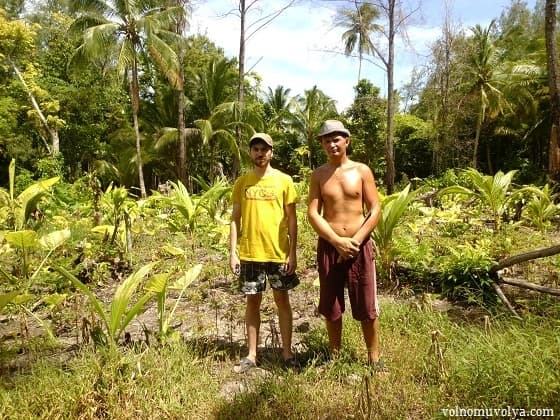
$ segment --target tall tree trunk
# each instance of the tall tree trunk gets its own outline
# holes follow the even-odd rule
[[[180,89],[176,90],[178,113],[178,132],[179,136],[178,153],[178,178],[184,185],[188,187],[189,178],[186,157],[186,131],[184,113],[185,106],[184,91],[183,92],[184,84],[184,75],[182,69],[182,65],[184,58],[184,51],[183,47],[179,47],[180,49],[178,56],[181,67],[181,70],[179,76],[179,81]]]
[[[549,177],[557,182],[560,181],[560,146],[559,142],[560,118],[560,81],[558,71],[558,62],[557,33],[556,29],[557,21],[556,17],[557,9],[556,0],[546,0],[545,9],[545,33],[547,57],[547,63],[551,110],[551,128],[549,142]]]
[[[8,56],[8,59],[18,78],[22,84],[25,90],[28,95],[34,110],[35,110],[42,125],[45,130],[49,135],[51,139],[51,145],[49,145],[40,133],[40,136],[44,143],[48,152],[52,157],[60,153],[60,144],[59,135],[56,127],[50,126],[30,88],[23,77],[19,69],[13,61]]]
[[[176,89],[177,101],[177,113],[178,117],[177,126],[179,136],[178,141],[178,179],[188,188],[190,188],[189,181],[189,176],[186,157],[186,135],[185,118],[184,114],[185,110],[184,81],[185,77],[184,73],[185,47],[183,42],[179,42],[178,47],[177,56],[179,64],[179,70]],[[186,29],[186,14],[182,14],[177,20],[176,33],[183,37]],[[182,0],[177,0],[177,5],[185,7]]]
[[[133,123],[136,142],[136,153],[139,183],[141,198],[145,198],[147,196],[145,187],[143,169],[141,147],[141,138],[139,128],[139,123],[138,118],[140,98],[139,97],[138,71],[136,57],[134,57],[132,67],[132,73],[131,77],[130,90],[132,109]]]
[[[239,0],[240,22],[240,33],[239,56],[239,61],[238,84],[238,100],[239,104],[242,104],[244,100],[244,87],[245,65],[245,35],[246,12],[247,12],[246,7],[245,0]]]
[[[494,171],[491,157],[490,144],[487,140],[486,143],[486,156],[488,168],[487,169],[489,174],[493,176],[495,174]]]
[[[387,65],[387,95],[388,99],[387,112],[387,124],[386,147],[386,164],[387,168],[386,177],[387,194],[392,194],[394,189],[395,177],[394,144],[394,129],[393,125],[394,119],[394,51],[395,25],[395,0],[389,0],[389,49]]]
[[[238,87],[238,103],[240,116],[243,114],[244,102],[244,89],[245,67],[245,57],[246,35],[246,25],[247,9],[245,0],[239,0],[240,24],[239,56]],[[240,167],[240,163],[235,155],[232,157],[232,165],[230,173],[233,179],[237,177]],[[242,143],[241,138],[242,134],[239,125],[236,128],[236,135],[238,147]]]
[[[477,123],[476,127],[474,143],[473,148],[473,154],[471,164],[472,168],[477,169],[478,165],[478,149],[482,127],[483,119],[483,110],[481,109],[478,114],[477,119]]]

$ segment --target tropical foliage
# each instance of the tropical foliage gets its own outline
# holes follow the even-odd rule
[[[344,111],[316,85],[297,92],[290,86],[263,87],[257,71],[244,72],[243,81],[238,78],[239,61],[202,34],[187,33],[190,2],[108,1],[35,2],[32,7],[21,0],[2,2],[0,14],[0,357],[3,379],[0,396],[7,417],[202,417],[230,418],[290,416],[295,418],[394,417],[442,417],[441,405],[522,406],[540,404],[558,408],[558,301],[521,293],[513,295],[513,306],[526,318],[522,324],[512,323],[496,294],[495,262],[520,252],[557,245],[560,214],[558,185],[548,167],[552,118],[542,0],[531,12],[523,1],[515,1],[487,26],[457,27],[444,25],[425,70],[416,72],[410,84],[383,97],[382,89],[365,78],[365,64],[379,52],[375,36],[386,31],[379,20],[382,2],[348,2],[349,7],[332,12],[345,54],[358,54],[359,64],[354,102]],[[268,131],[274,139],[274,165],[295,177],[298,194],[298,267],[305,310],[313,311],[317,295],[307,280],[315,275],[315,235],[304,217],[309,172],[326,161],[315,138],[324,119],[339,118],[351,131],[351,157],[373,168],[382,199],[382,215],[373,234],[376,243],[379,291],[400,295],[383,308],[383,350],[393,366],[387,378],[366,376],[357,355],[363,345],[359,324],[345,328],[345,351],[338,360],[320,367],[328,344],[324,330],[301,326],[304,374],[267,377],[252,390],[226,400],[217,386],[231,377],[230,362],[242,351],[232,332],[242,335],[243,307],[227,264],[231,184],[237,175],[251,168],[246,145],[253,132]],[[554,256],[507,269],[509,275],[557,289],[560,258]],[[389,171],[385,139],[394,130],[397,193],[381,180]],[[262,323],[270,329],[265,346],[278,340],[268,301]],[[46,347],[50,356],[62,344],[65,358],[41,358]],[[395,384],[402,393],[376,392]],[[399,110],[392,123],[386,113],[391,106]],[[355,378],[364,378],[357,399]]]

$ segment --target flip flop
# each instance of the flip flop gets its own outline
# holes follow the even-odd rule
[[[244,373],[250,370],[251,369],[256,367],[256,363],[246,357],[242,358],[237,366],[235,366],[234,371],[237,373]]]
[[[377,373],[384,374],[389,372],[388,368],[387,368],[384,363],[381,359],[375,362],[369,362],[368,364],[369,370],[370,368],[371,373]]]

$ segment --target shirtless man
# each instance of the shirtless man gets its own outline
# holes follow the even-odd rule
[[[331,354],[335,354],[340,350],[342,333],[342,314],[345,310],[344,289],[347,283],[353,318],[360,321],[367,350],[368,363],[377,368],[383,368],[379,358],[378,323],[379,311],[376,294],[376,284],[373,245],[370,235],[376,225],[381,213],[381,207],[373,174],[366,165],[350,160],[346,154],[350,141],[350,133],[339,120],[326,120],[318,136],[320,143],[328,158],[328,162],[314,171],[311,176],[308,209],[308,220],[319,236],[317,250],[317,259],[320,282],[319,312],[325,317]]]

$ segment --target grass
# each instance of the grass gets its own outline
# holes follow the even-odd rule
[[[410,301],[388,301],[383,304],[381,323],[382,356],[389,368],[389,374],[368,376],[364,364],[365,357],[359,324],[345,318],[343,352],[336,361],[326,362],[324,355],[327,344],[324,328],[313,329],[305,336],[306,351],[300,354],[306,365],[299,374],[283,371],[274,363],[262,363],[273,375],[255,376],[238,376],[231,370],[238,353],[234,350],[221,349],[215,344],[178,341],[164,346],[145,346],[127,347],[110,354],[84,347],[66,362],[38,357],[29,366],[3,376],[0,391],[1,418],[18,419],[41,418],[97,418],[144,419],[167,418],[202,419],[265,419],[434,418],[443,417],[441,409],[458,407],[497,408],[552,408],[557,416],[560,412],[560,325],[559,320],[530,316],[521,322],[499,317],[488,318],[486,323],[467,323],[426,307],[421,308]],[[438,345],[444,358],[439,359],[433,350],[432,331],[439,331]],[[227,384],[245,392],[227,393],[222,390]]]
[[[260,365],[271,374],[238,376],[231,369],[245,350],[231,338],[243,328],[244,299],[235,292],[235,283],[227,265],[227,236],[208,228],[193,238],[178,232],[172,233],[160,226],[151,233],[137,233],[132,255],[126,255],[126,267],[115,271],[116,257],[93,269],[90,285],[104,298],[131,270],[154,259],[162,259],[166,269],[179,272],[200,261],[205,265],[200,279],[184,296],[185,305],[176,320],[190,333],[162,345],[152,338],[150,345],[138,342],[106,351],[87,344],[59,347],[37,335],[21,338],[15,330],[11,339],[0,332],[0,419],[95,419],[102,418],[137,419],[408,419],[443,418],[445,408],[552,408],[556,419],[560,414],[560,302],[554,297],[506,290],[523,316],[522,322],[509,317],[500,304],[483,309],[453,307],[449,312],[438,312],[430,298],[394,299],[384,296],[380,323],[382,356],[390,372],[385,375],[368,376],[360,325],[346,316],[344,320],[343,350],[336,360],[328,361],[326,332],[321,322],[311,322],[310,331],[303,334],[300,356],[305,366],[299,374],[282,370],[277,346],[271,334],[261,333]],[[496,258],[556,242],[557,235],[529,235],[527,230],[512,225],[499,234],[468,225],[461,217],[456,224],[424,223],[413,214],[397,231],[397,245],[401,260],[414,263],[411,267],[430,268],[453,244],[470,243],[487,247]],[[299,298],[297,310],[308,320],[319,295],[311,284],[316,276],[315,263],[316,235],[306,221],[304,202],[297,207],[299,224],[298,265],[303,282],[291,295]],[[558,256],[516,267],[526,279],[555,286],[560,260]],[[69,300],[56,308],[58,320],[46,317],[55,327],[80,330],[79,320],[88,314],[85,299]],[[276,316],[270,292],[264,295],[262,310],[263,326]],[[94,259],[104,248],[92,238],[82,250],[82,259]],[[165,253],[163,244],[185,249],[185,257],[175,258]],[[45,271],[40,289],[52,290],[53,276]],[[76,249],[70,247],[58,257],[74,262]],[[2,264],[18,266],[14,255],[0,255]],[[85,241],[86,229],[79,224],[74,240]],[[416,283],[401,285],[420,292],[426,284]],[[59,282],[54,289],[71,293],[67,285]]]

